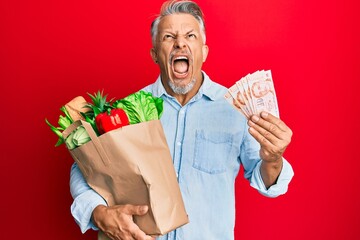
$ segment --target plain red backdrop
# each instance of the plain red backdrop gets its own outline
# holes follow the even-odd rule
[[[358,19],[359,1],[316,1],[244,0],[212,1],[198,0],[199,5],[204,9],[207,28],[207,43],[210,49],[209,56],[203,68],[214,80],[228,87],[247,73],[262,69],[272,69],[282,119],[294,130],[294,138],[284,156],[293,164],[295,176],[286,195],[273,199],[265,198],[252,189],[240,173],[236,183],[236,239],[360,239],[360,212],[358,138],[360,133],[358,115],[359,108],[358,79],[360,40]],[[1,105],[1,185],[0,216],[2,228],[1,239],[95,239],[95,232],[89,231],[83,236],[70,214],[69,171],[73,161],[64,146],[54,149],[56,137],[44,123],[45,117],[55,124],[60,113],[59,108],[73,97],[103,89],[112,97],[121,98],[154,81],[158,73],[158,68],[151,60],[149,52],[151,47],[149,27],[163,0],[129,2],[125,1],[66,1],[36,0],[32,1],[0,0],[0,74],[2,94]]]

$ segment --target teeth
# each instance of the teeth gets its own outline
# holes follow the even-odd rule
[[[179,56],[174,59],[175,60],[179,60],[183,59],[187,60],[189,59],[185,56]]]

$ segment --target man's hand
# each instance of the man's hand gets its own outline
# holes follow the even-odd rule
[[[263,161],[261,167],[261,173],[264,183],[267,188],[274,184],[281,171],[282,165],[282,157],[284,152],[286,148],[291,142],[292,132],[290,128],[282,121],[278,118],[266,112],[262,112],[259,117],[255,115],[252,116],[248,122],[250,134],[259,142],[261,147],[260,152],[260,157]]]
[[[95,225],[108,236],[111,240],[154,240],[155,238],[147,235],[142,231],[139,228],[133,221],[133,215],[143,215],[147,213],[148,209],[146,205],[141,206],[127,205],[117,205],[108,207],[99,204],[94,210],[92,216]]]

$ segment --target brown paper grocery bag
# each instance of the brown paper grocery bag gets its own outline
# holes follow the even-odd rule
[[[184,205],[162,126],[160,121],[156,120],[130,125],[108,132],[98,137],[89,123],[81,120],[74,123],[63,132],[64,138],[80,125],[83,125],[89,134],[91,141],[77,148],[69,151],[78,165],[88,184],[98,193],[104,198],[109,206],[119,204],[148,205],[149,209],[148,213],[143,216],[134,216],[134,221],[147,235],[163,235],[189,222],[188,218]],[[106,239],[105,234],[99,234],[99,239]]]

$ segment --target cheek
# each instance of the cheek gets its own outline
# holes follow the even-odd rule
[[[203,54],[201,53],[203,52],[199,52],[199,54],[198,52],[196,57],[195,55],[195,61],[194,59],[195,63],[193,63],[197,65],[195,66],[200,66],[201,68],[202,63],[203,65],[204,59],[205,59]]]
[[[165,57],[168,57],[170,54],[172,50],[172,48],[171,44],[162,44],[160,49],[159,50],[159,54]]]

